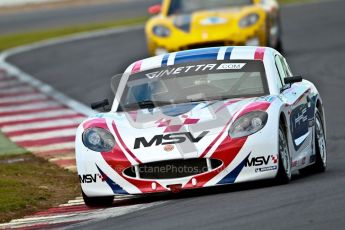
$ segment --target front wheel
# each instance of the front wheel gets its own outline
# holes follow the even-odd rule
[[[277,175],[275,179],[277,184],[286,184],[290,182],[291,178],[291,159],[288,146],[287,138],[285,130],[281,124],[279,127],[279,154],[278,171]]]
[[[314,134],[315,154],[315,163],[312,165],[298,171],[302,174],[306,174],[317,173],[325,172],[327,165],[327,159],[326,142],[324,128],[321,116],[318,110],[317,109],[315,116],[315,123],[314,130],[315,136]]]
[[[113,196],[99,197],[88,197],[82,190],[82,195],[85,205],[89,207],[110,207],[113,203],[114,198]]]

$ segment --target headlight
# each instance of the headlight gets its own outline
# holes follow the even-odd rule
[[[93,128],[90,128],[85,130],[82,136],[82,139],[85,146],[90,149],[97,152],[108,152],[112,150],[114,148],[115,144],[115,140],[112,134],[106,130],[101,128],[95,128],[97,127]]]
[[[170,35],[170,29],[166,27],[161,25],[158,25],[153,27],[153,32],[156,36],[161,37],[169,37]]]
[[[259,15],[255,13],[251,13],[253,14],[250,14],[242,18],[239,23],[239,26],[243,28],[251,26],[255,24],[259,19]]]
[[[236,119],[235,121],[230,128],[229,133],[230,137],[233,138],[237,138],[241,137],[248,136],[257,132],[263,128],[266,124],[267,123],[268,115],[266,112],[260,111],[253,111],[255,112],[250,112]]]

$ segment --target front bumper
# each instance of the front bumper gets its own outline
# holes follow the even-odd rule
[[[78,172],[82,188],[85,194],[90,197],[101,196],[108,196],[116,194],[142,194],[166,192],[173,192],[179,190],[193,189],[223,185],[271,178],[275,176],[277,171],[278,166],[276,150],[277,146],[275,140],[269,141],[265,140],[262,134],[255,134],[249,137],[236,139],[226,138],[212,155],[201,158],[206,160],[215,159],[220,160],[222,164],[211,166],[203,172],[179,178],[167,178],[161,179],[151,178],[142,178],[135,170],[131,176],[124,171],[131,167],[137,168],[138,166],[129,163],[114,153],[98,153],[90,150],[83,146],[80,140],[76,139],[77,149],[77,162]],[[263,165],[259,158],[267,160],[267,164]]]

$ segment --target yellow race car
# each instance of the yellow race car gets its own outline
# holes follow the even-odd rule
[[[262,46],[269,46],[282,51],[281,30],[279,12],[279,4],[274,0],[163,0],[162,5],[155,5],[149,8],[149,14],[156,14],[147,22],[145,30],[147,39],[148,50],[150,55],[156,55],[164,53],[203,47],[218,46],[239,46],[243,45]]]

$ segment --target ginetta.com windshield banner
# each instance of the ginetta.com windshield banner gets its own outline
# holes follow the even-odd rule
[[[154,79],[155,80],[161,78],[171,78],[178,77],[199,75],[210,74],[224,73],[235,72],[265,72],[264,67],[262,62],[250,60],[232,60],[228,62],[224,61],[214,61],[214,63],[207,62],[203,62],[189,63],[176,65],[163,67],[138,73],[131,76],[130,79],[131,80],[142,78]]]

